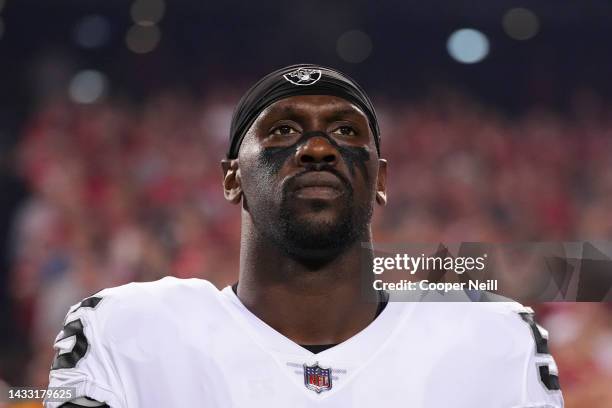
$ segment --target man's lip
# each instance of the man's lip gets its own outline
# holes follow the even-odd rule
[[[307,199],[333,199],[342,195],[346,192],[346,188],[340,178],[333,173],[328,171],[309,171],[293,178],[290,182],[289,191],[297,197]]]
[[[337,190],[340,192],[344,192],[345,188],[343,183],[339,177],[332,173],[327,171],[311,171],[293,178],[291,185],[291,189],[295,191],[304,188],[317,188],[317,187]]]
[[[313,199],[324,200],[328,199],[330,200],[338,197],[342,195],[342,191],[332,187],[326,186],[305,186],[298,188],[293,191],[294,196],[305,199]]]

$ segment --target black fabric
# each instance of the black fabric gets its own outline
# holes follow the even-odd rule
[[[373,105],[363,89],[353,79],[342,73],[330,68],[309,64],[299,64],[282,68],[267,75],[250,88],[242,98],[235,109],[232,119],[230,133],[230,146],[227,155],[229,159],[236,158],[244,136],[258,115],[267,107],[277,101],[288,97],[300,95],[329,95],[341,97],[358,106],[368,118],[370,128],[374,136],[377,150],[380,155],[380,132],[376,115]],[[300,69],[309,70],[316,70],[315,80],[307,81],[302,84],[296,84],[285,78]]]
[[[538,368],[541,379],[547,389],[555,391],[556,390],[560,390],[560,385],[558,376],[550,373],[549,367],[546,365],[542,365],[538,367]]]
[[[76,312],[80,307],[96,308],[98,304],[102,299],[102,297],[97,297],[93,296],[83,300],[77,308],[70,312],[72,313]]]
[[[319,353],[333,347],[337,345],[338,344],[322,344],[320,345],[299,345],[302,347],[306,349],[315,354]]]
[[[380,292],[379,290],[379,298],[378,307],[375,315],[375,319],[381,314],[386,307],[388,303],[389,299],[389,293],[384,291]]]
[[[67,403],[61,405],[59,408],[88,408],[82,405],[75,404],[71,402],[67,402]],[[103,404],[103,405],[96,406],[96,408],[110,408],[107,404]],[[95,401],[91,399],[86,397],[88,400]]]
[[[536,323],[534,314],[525,312],[526,313],[519,313],[522,319],[529,324],[531,330],[536,344],[536,350],[538,354],[550,354],[547,340],[542,334]]]
[[[76,367],[77,362],[85,356],[88,348],[88,342],[84,332],[84,327],[80,318],[66,324],[62,329],[63,336],[61,340],[74,336],[75,340],[75,344],[70,352],[61,354],[56,354],[52,364],[51,370],[63,369]]]

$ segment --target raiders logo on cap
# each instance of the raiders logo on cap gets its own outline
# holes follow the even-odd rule
[[[302,86],[307,85],[311,85],[317,82],[321,77],[321,70],[317,69],[305,68],[298,68],[298,69],[283,75],[285,79],[293,84]]]

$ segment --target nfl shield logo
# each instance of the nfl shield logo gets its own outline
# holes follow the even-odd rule
[[[314,391],[318,393],[332,389],[332,378],[331,374],[332,370],[331,368],[324,368],[319,366],[318,362],[314,362],[316,363],[312,365],[303,364],[304,376],[304,383],[307,388]]]
[[[321,77],[321,70],[317,69],[303,68],[299,68],[291,72],[283,75],[285,79],[295,85],[311,85],[317,82]]]

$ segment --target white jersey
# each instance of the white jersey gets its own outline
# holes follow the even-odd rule
[[[273,329],[245,308],[229,286],[220,291],[207,281],[192,279],[183,280],[169,277],[155,282],[130,284],[104,290],[72,307],[55,344],[58,353],[50,373],[50,386],[76,387],[77,396],[85,396],[106,403],[112,408],[167,407],[269,408],[338,407],[475,408],[563,408],[563,399],[558,387],[555,364],[546,349],[546,332],[530,320],[529,310],[515,303],[472,303],[390,302],[381,314],[367,327],[347,341],[316,354],[310,352]],[[57,408],[62,403],[46,402],[46,408]]]

